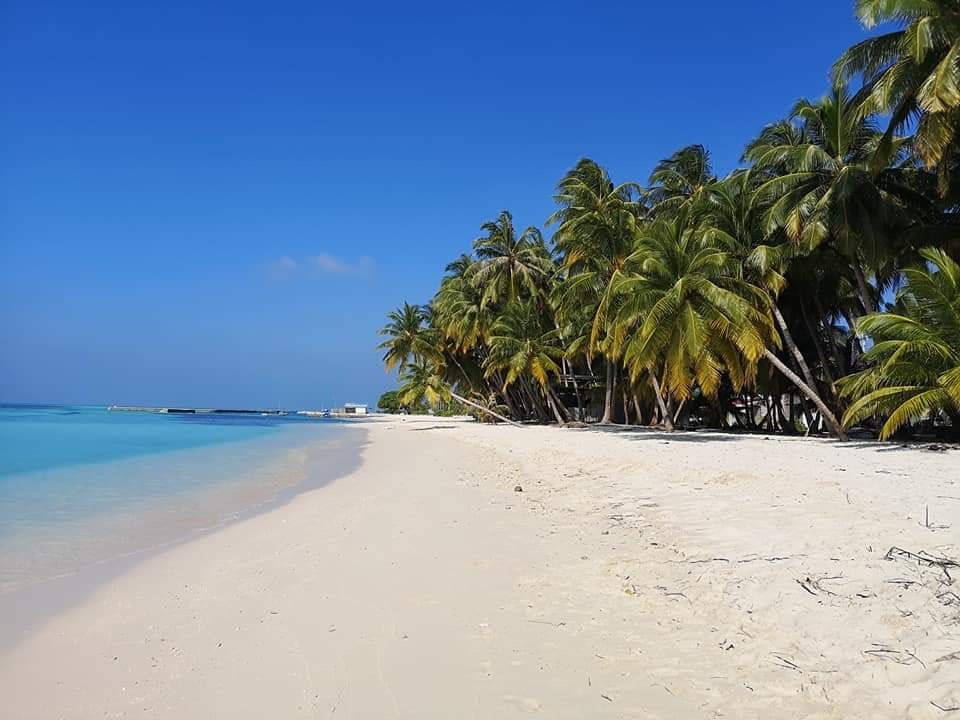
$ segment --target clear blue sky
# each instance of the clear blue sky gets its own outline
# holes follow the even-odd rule
[[[481,223],[508,207],[519,225],[544,223],[556,181],[583,155],[606,164],[617,179],[645,180],[655,162],[683,145],[701,141],[711,149],[720,172],[733,168],[750,134],[786,113],[795,99],[824,93],[829,66],[841,50],[862,37],[849,0],[763,1],[389,3],[99,2],[5,0],[0,59],[0,401],[302,406],[374,400],[393,384],[379,362],[376,331],[391,306],[429,298],[446,262],[468,248]]]

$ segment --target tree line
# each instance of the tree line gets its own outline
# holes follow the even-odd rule
[[[960,4],[953,0],[858,0],[854,8],[864,27],[893,26],[847,49],[832,67],[830,92],[818,100],[799,100],[786,117],[763,128],[744,148],[741,167],[719,178],[704,145],[683,147],[656,165],[645,184],[616,180],[596,161],[582,158],[556,185],[549,241],[535,225],[521,229],[507,210],[484,225],[469,251],[450,262],[431,301],[394,309],[381,333],[386,369],[400,369],[396,403],[412,407],[459,402],[481,415],[512,421],[625,423],[725,427],[787,432],[829,432],[843,440],[853,425],[873,426],[883,438],[924,425],[960,436],[960,228],[957,217],[960,116]]]

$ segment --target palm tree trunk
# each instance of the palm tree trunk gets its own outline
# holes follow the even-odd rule
[[[676,410],[673,415],[672,419],[674,424],[676,424],[680,417],[686,403],[686,400],[682,400],[679,404]]]
[[[814,295],[813,299],[816,308],[819,321],[824,330],[824,342],[841,376],[846,375],[848,369],[842,360],[827,324],[827,314],[819,297]]]
[[[774,316],[783,336],[786,346],[800,368],[807,385],[812,388],[816,388],[817,385],[806,361],[796,344],[784,318],[778,306],[773,302],[773,310]]]
[[[845,442],[848,438],[841,425],[827,406],[812,387],[808,385],[772,352],[768,349],[764,349],[764,357],[788,379],[810,400],[814,403],[837,437]]]
[[[545,389],[545,394],[551,409],[559,425],[564,425],[566,421],[564,416],[566,409],[555,393],[549,385]]]
[[[572,380],[576,398],[577,406],[577,420],[582,421],[584,417],[584,414],[582,400],[579,384],[576,378],[575,371],[572,375]]]
[[[870,287],[862,268],[858,260],[854,259],[852,265],[861,301],[867,314],[876,312],[876,304],[870,291]]]
[[[507,418],[482,406],[463,397],[451,391],[450,393],[451,397],[464,404],[472,407],[492,416],[493,417],[516,427],[523,427],[521,424]]]
[[[826,379],[830,386],[831,393],[835,395],[835,380],[831,371],[829,362],[817,331],[804,304],[800,302],[801,314],[808,332],[813,342]]]
[[[604,413],[600,424],[611,424],[613,411],[613,396],[615,384],[615,369],[612,359],[606,358],[606,384],[604,408]]]
[[[656,377],[655,373],[651,371],[650,373],[651,383],[653,387],[662,418],[665,426],[668,432],[672,432],[674,429],[672,418],[669,412],[661,394],[660,385]]]
[[[533,406],[539,422],[545,422],[549,420],[549,413],[547,407],[535,390],[533,385],[527,376],[521,376],[519,382],[524,387]]]

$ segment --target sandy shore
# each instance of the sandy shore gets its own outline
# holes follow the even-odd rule
[[[960,452],[772,438],[496,427],[426,418],[371,422],[360,468],[327,486],[302,494],[285,505],[145,560],[36,627],[27,638],[0,655],[0,694],[4,718],[506,718],[536,713],[548,718],[950,718],[960,704],[960,569],[924,564],[903,555],[885,559],[891,546],[960,560]]]

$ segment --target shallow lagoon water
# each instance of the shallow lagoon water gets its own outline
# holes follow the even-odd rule
[[[268,503],[312,479],[323,476],[325,458],[331,460],[345,437],[343,425],[335,421],[309,420],[294,416],[172,415],[114,412],[101,407],[0,406],[0,592],[74,572],[87,566],[153,548],[217,526]]]

